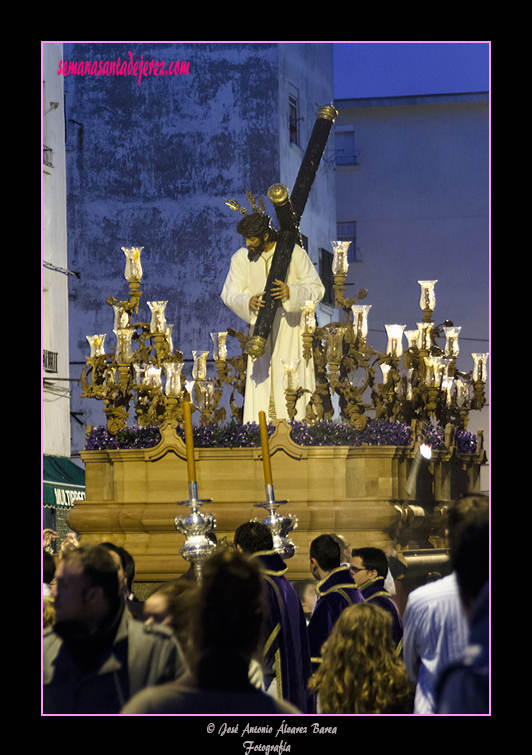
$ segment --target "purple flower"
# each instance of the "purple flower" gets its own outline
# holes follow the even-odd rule
[[[349,446],[358,447],[363,445],[408,446],[412,443],[410,425],[406,423],[375,420],[369,419],[364,430],[358,431],[351,424],[334,422],[329,420],[312,425],[296,421],[290,422],[292,440],[300,446]],[[194,445],[198,448],[231,448],[258,447],[260,443],[260,428],[258,423],[240,424],[233,420],[225,425],[200,425],[193,428]],[[97,426],[92,429],[85,446],[86,450],[150,448],[158,444],[162,438],[158,427],[135,426],[121,429],[112,437],[105,426]],[[460,453],[476,453],[477,436],[461,430],[456,436],[458,449]],[[444,434],[441,428],[432,426],[428,431],[427,442],[436,450],[445,448]],[[175,433],[184,440],[184,429],[178,426]],[[269,436],[274,432],[274,425],[270,422],[267,427]]]

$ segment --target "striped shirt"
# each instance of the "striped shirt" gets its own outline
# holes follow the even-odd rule
[[[418,588],[409,594],[403,620],[404,630],[403,643],[403,656],[408,674],[412,681],[417,682],[414,706],[414,714],[430,714],[435,712],[433,690],[439,676],[444,668],[462,657],[468,638],[468,625],[462,609],[455,575],[453,574]]]

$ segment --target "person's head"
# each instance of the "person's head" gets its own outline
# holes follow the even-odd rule
[[[359,585],[371,579],[375,579],[379,577],[385,578],[388,571],[388,563],[385,552],[380,549],[372,547],[364,547],[351,550],[350,570],[356,585]]]
[[[96,627],[117,607],[120,601],[118,567],[110,552],[101,545],[88,545],[65,552],[58,565],[55,576],[55,583],[51,588],[57,622],[74,622],[92,628]]]
[[[144,624],[149,624],[154,623],[168,626],[172,626],[173,617],[170,604],[172,596],[170,587],[162,586],[153,591],[144,602],[143,609]]]
[[[340,548],[341,554],[341,563],[349,563],[350,557],[350,547],[346,540],[344,536],[334,533],[330,533],[332,538],[337,542]]]
[[[270,528],[263,523],[250,521],[242,524],[236,529],[234,539],[234,544],[239,551],[249,555],[259,552],[269,551],[273,550],[273,537]]]
[[[263,623],[267,609],[267,603],[263,580],[257,563],[244,554],[234,550],[221,548],[204,561],[202,571],[202,580],[193,625],[193,639],[199,655],[211,651],[220,651],[224,653],[233,653],[250,659],[256,651],[262,636]]]
[[[129,595],[131,593],[136,570],[135,562],[133,557],[126,549],[122,548],[122,559],[121,559],[125,575],[126,589]]]
[[[177,628],[184,613],[188,613],[198,590],[196,583],[190,580],[180,579],[157,586],[144,602],[144,620],[146,624],[153,623],[163,624],[173,629]]]
[[[311,543],[310,548],[310,571],[316,579],[321,579],[327,574],[340,566],[341,560],[341,554],[340,547],[334,538],[329,534],[323,534],[314,539]]]
[[[489,550],[490,546],[489,525],[489,512],[487,508],[475,508],[462,518],[459,524],[454,527],[450,536],[450,555],[451,563],[455,572],[461,598],[465,613],[469,621],[471,620],[476,601],[482,589],[489,579]]]
[[[472,517],[489,511],[489,500],[488,496],[481,494],[467,494],[453,502],[448,511],[446,517],[446,533],[449,540],[450,548],[454,532],[461,527],[463,522],[467,519],[468,520]]]
[[[161,624],[170,628],[178,640],[180,645],[187,656],[190,654],[191,628],[192,615],[198,599],[198,587],[195,581],[183,579],[178,579],[159,586],[151,593],[144,603],[144,620],[145,624],[156,623]]]
[[[304,614],[311,614],[314,610],[317,599],[316,586],[315,580],[308,579],[306,580],[298,580],[292,583],[301,603]]]
[[[126,574],[127,564],[126,551],[121,547],[109,542],[105,542],[100,545],[108,550],[117,565],[120,587],[120,591],[126,595],[128,591],[127,586]]]
[[[382,713],[399,700],[407,697],[411,691],[402,661],[396,656],[392,634],[392,618],[389,612],[372,603],[357,603],[349,606],[341,613],[329,637],[322,647],[322,662],[309,683],[309,688],[318,692],[322,713]]]
[[[54,603],[53,599],[49,596],[43,596],[43,629],[46,629],[54,625],[55,620],[55,614]]]
[[[56,565],[55,560],[52,554],[45,550],[43,550],[43,584],[49,584],[53,581],[56,569]]]
[[[244,216],[237,225],[237,232],[243,236],[248,250],[248,256],[250,260],[257,258],[270,245],[277,240],[277,232],[272,228],[270,218],[266,215],[262,215],[258,213]]]

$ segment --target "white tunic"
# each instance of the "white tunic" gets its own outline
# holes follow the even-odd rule
[[[326,291],[310,259],[304,249],[295,244],[285,283],[290,288],[290,297],[277,308],[264,356],[257,359],[248,358],[243,422],[258,422],[258,411],[264,411],[269,418],[288,418],[283,384],[284,367],[281,360],[300,359],[298,373],[300,386],[313,392],[315,388],[314,364],[311,358],[307,366],[303,355],[303,343],[300,326],[301,310],[306,301],[320,301]],[[247,248],[241,248],[232,256],[230,268],[220,297],[228,307],[243,320],[251,325],[250,336],[258,314],[249,312],[249,301],[252,296],[265,290],[267,278],[275,248],[253,262],[249,261]],[[297,404],[297,413],[295,419],[304,419],[306,406],[311,394],[305,393]],[[270,403],[271,387],[273,391],[274,411]]]

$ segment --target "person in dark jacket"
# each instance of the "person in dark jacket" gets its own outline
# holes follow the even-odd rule
[[[456,714],[482,715],[490,712],[490,601],[489,564],[490,537],[489,532],[489,512],[484,510],[479,512],[472,512],[450,537],[450,557],[456,574],[460,597],[469,626],[469,638],[461,661],[448,666],[440,675],[435,692],[437,713],[449,715]]]
[[[273,686],[270,691],[290,702],[303,712],[307,712],[309,700],[307,685],[311,673],[310,654],[306,622],[302,606],[294,587],[285,576],[287,566],[277,552],[273,550],[273,539],[270,527],[260,522],[246,522],[238,527],[235,533],[234,542],[237,549],[257,561],[266,584],[269,610],[266,624],[263,665],[264,681],[266,690]]]
[[[170,629],[155,625],[147,626],[133,618],[127,609],[124,595],[120,587],[117,564],[108,549],[100,544],[72,549],[63,555],[57,568],[52,592],[56,617],[55,624],[43,634],[43,714],[88,714],[99,715],[119,713],[130,697],[147,686],[160,684],[177,678],[189,670],[181,650]]]
[[[378,605],[391,614],[392,618],[392,636],[397,652],[401,653],[403,634],[403,623],[397,607],[391,595],[385,588],[385,582],[388,571],[388,560],[385,553],[382,549],[371,547],[352,549],[350,570],[354,581],[358,588],[362,593],[365,602],[371,601],[374,605]]]
[[[133,697],[122,710],[123,715],[137,714],[160,715],[211,714],[300,714],[300,710],[284,699],[278,699],[257,688],[249,679],[249,669],[252,659],[260,648],[264,622],[268,610],[264,583],[258,561],[234,550],[222,547],[209,556],[203,564],[199,599],[194,611],[192,636],[197,662],[192,673],[173,682],[143,690]],[[215,724],[209,724],[208,732]]]
[[[321,661],[321,647],[329,636],[339,616],[346,607],[363,601],[362,594],[357,588],[347,566],[341,564],[341,551],[339,545],[330,534],[323,534],[313,540],[310,547],[310,570],[315,579],[319,580],[316,589],[318,597],[315,608],[308,625],[308,630],[312,667],[312,671],[316,670]]]

